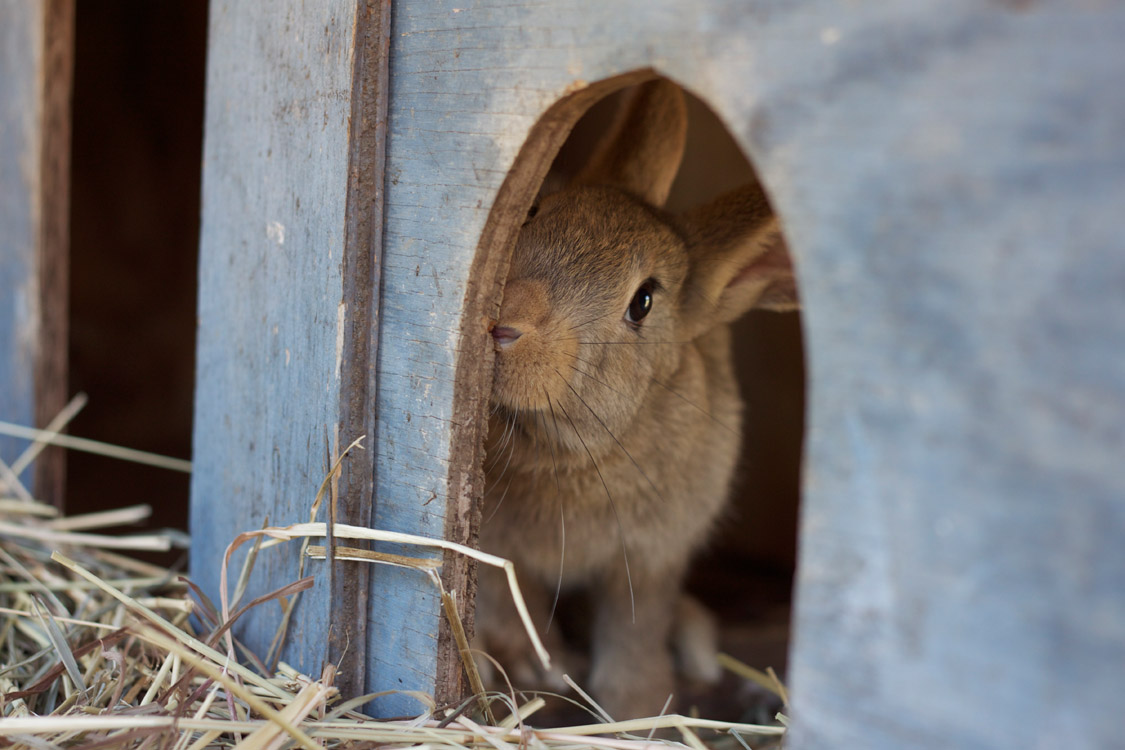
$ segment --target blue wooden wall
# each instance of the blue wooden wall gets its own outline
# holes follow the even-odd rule
[[[1125,76],[1125,12],[1113,5],[1078,9],[1061,2],[887,2],[856,6],[821,0],[526,4],[428,1],[396,3],[391,32],[389,109],[375,400],[373,523],[395,531],[471,536],[470,508],[480,453],[469,422],[483,415],[482,391],[464,380],[466,368],[481,368],[488,305],[496,303],[509,234],[488,226],[495,206],[515,216],[521,196],[503,193],[506,178],[531,185],[550,155],[541,149],[529,165],[515,161],[535,123],[559,100],[615,75],[651,68],[687,86],[717,112],[752,159],[783,218],[800,273],[810,374],[803,517],[792,670],[793,748],[1113,746],[1125,680],[1125,473],[1120,469],[1125,403],[1125,266],[1117,218],[1125,201],[1125,98],[1114,95]],[[213,4],[206,150],[194,526],[197,562],[246,525],[301,521],[324,469],[324,441],[343,446],[353,435],[338,433],[343,237],[354,3],[321,1],[262,14],[222,1]],[[379,568],[370,575],[367,689],[439,687],[440,626],[434,590],[416,573]],[[317,670],[323,619],[332,606],[322,586],[301,605],[299,667]],[[294,558],[276,556],[275,586],[293,578]],[[386,713],[410,713],[417,704],[404,697],[383,704]]]
[[[218,567],[227,544],[241,531],[308,521],[312,504],[332,458],[363,433],[345,420],[349,367],[343,362],[350,324],[356,315],[344,271],[356,12],[354,1],[274,3],[266,14],[258,6],[219,1],[211,3],[204,147],[197,378],[192,499],[193,575],[217,595]],[[329,658],[333,622],[355,643],[348,663],[363,662],[362,639],[347,614],[354,602],[337,602],[323,564],[309,565],[318,583],[302,600],[292,620],[286,661],[315,675]],[[258,557],[251,597],[298,578],[298,544],[270,550]],[[280,621],[276,610],[252,612],[242,633],[263,657]],[[344,502],[341,520],[364,520],[350,515]],[[327,503],[316,520],[326,520]]]

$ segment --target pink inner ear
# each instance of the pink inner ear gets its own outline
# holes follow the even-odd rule
[[[777,311],[796,310],[800,306],[791,256],[783,243],[776,243],[739,272],[728,285],[727,289],[755,285],[762,289],[752,307]]]
[[[791,257],[783,244],[775,244],[766,252],[758,257],[743,269],[729,282],[728,287],[734,287],[746,283],[768,281],[792,280],[793,272]]]

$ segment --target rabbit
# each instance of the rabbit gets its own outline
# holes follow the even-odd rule
[[[683,93],[675,84],[661,78],[638,86],[607,136],[569,186],[538,201],[518,234],[498,318],[491,327],[496,358],[480,547],[513,560],[534,622],[542,633],[551,619],[558,589],[588,591],[592,602],[588,686],[597,702],[616,720],[659,714],[665,707],[674,686],[672,631],[713,633],[713,625],[679,627],[676,612],[685,610],[682,582],[691,556],[703,545],[725,505],[739,453],[742,405],[731,361],[729,323],[750,309],[792,310],[798,306],[793,269],[778,223],[760,186],[748,185],[678,217],[662,210],[683,155],[688,121]],[[502,578],[482,570],[477,611],[478,645],[508,669],[509,676],[559,687],[558,675],[535,674],[529,640],[520,628]],[[561,669],[582,669],[584,656],[568,653],[556,626],[544,636]],[[686,652],[699,662],[699,644],[681,644]]]

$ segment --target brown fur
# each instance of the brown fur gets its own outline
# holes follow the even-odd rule
[[[641,86],[614,130],[572,187],[545,198],[518,238],[499,319],[487,493],[481,547],[514,560],[537,625],[546,627],[556,588],[589,590],[594,603],[588,686],[615,719],[659,713],[673,687],[673,669],[669,641],[688,560],[704,542],[726,500],[739,449],[742,407],[731,363],[728,322],[763,300],[773,309],[795,305],[792,273],[775,218],[759,188],[741,189],[681,218],[661,211],[682,154],[687,123],[682,94],[673,84],[661,80]],[[527,640],[515,624],[501,581],[483,572],[477,619],[481,645],[521,679],[530,678]],[[635,326],[624,317],[639,286],[649,278],[657,280],[650,313]],[[553,653],[564,649],[554,627]]]

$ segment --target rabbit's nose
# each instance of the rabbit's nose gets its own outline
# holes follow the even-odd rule
[[[501,347],[505,347],[513,343],[524,334],[522,330],[508,326],[502,326],[498,325],[491,328],[491,333],[494,339]]]
[[[548,298],[546,286],[543,281],[532,279],[515,279],[508,282],[505,288],[503,301],[498,319],[491,331],[495,341],[501,349],[509,347],[523,335],[539,330],[548,317]]]

